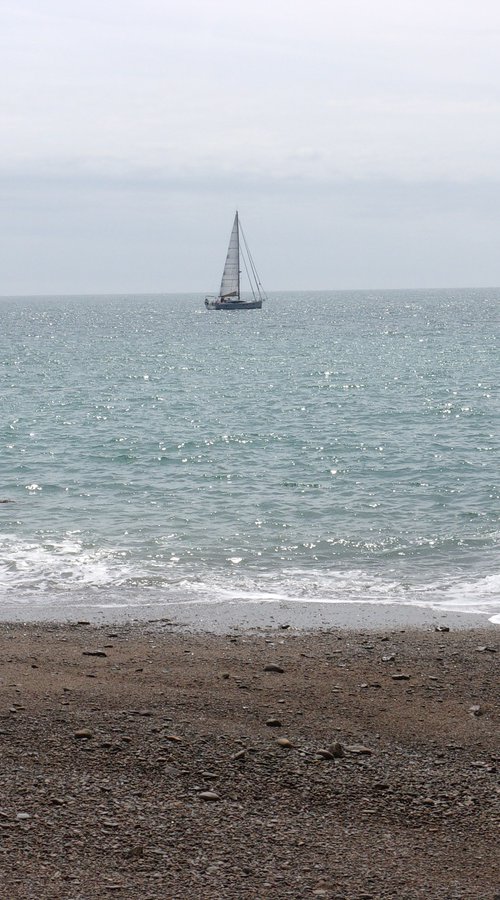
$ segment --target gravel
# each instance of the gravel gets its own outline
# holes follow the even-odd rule
[[[0,624],[0,895],[11,900],[92,900],[109,896],[146,900],[328,897],[334,900],[495,899],[500,896],[497,835],[499,822],[498,661],[496,631],[389,631],[374,633],[327,630],[308,634],[292,628],[226,635],[197,635],[154,625],[114,625],[111,646],[109,628],[78,624]],[[106,646],[106,655],[88,655],[88,648]]]

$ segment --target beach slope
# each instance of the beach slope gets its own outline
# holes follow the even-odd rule
[[[385,630],[358,632],[330,629],[310,634],[284,627],[227,635],[191,634],[164,621],[146,625],[0,624],[0,805],[2,897],[85,900],[114,896],[134,900],[177,898],[399,898],[498,898],[500,879],[497,849],[500,796],[498,786],[498,639],[496,629],[455,631]]]

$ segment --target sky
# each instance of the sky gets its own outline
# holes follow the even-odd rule
[[[500,286],[500,4],[495,0],[254,0],[249,4],[219,0],[0,0],[0,295],[33,294],[215,292],[218,288],[234,212],[237,207],[263,283],[268,291]]]

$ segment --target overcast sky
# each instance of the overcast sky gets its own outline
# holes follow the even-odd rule
[[[234,210],[238,207],[264,285],[269,290],[500,285],[500,2],[493,0],[254,0],[249,4],[221,0],[0,0],[0,105],[2,124],[0,147],[0,294],[215,291],[218,287]]]

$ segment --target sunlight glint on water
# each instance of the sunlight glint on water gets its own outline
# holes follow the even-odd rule
[[[205,312],[201,298],[164,296],[9,299],[0,300],[0,392],[3,416],[0,425],[0,498],[16,501],[0,505],[0,596],[3,604],[106,603],[239,600],[343,601],[426,605],[500,615],[499,514],[499,291],[471,291],[311,293],[272,297],[262,311],[238,313]]]

